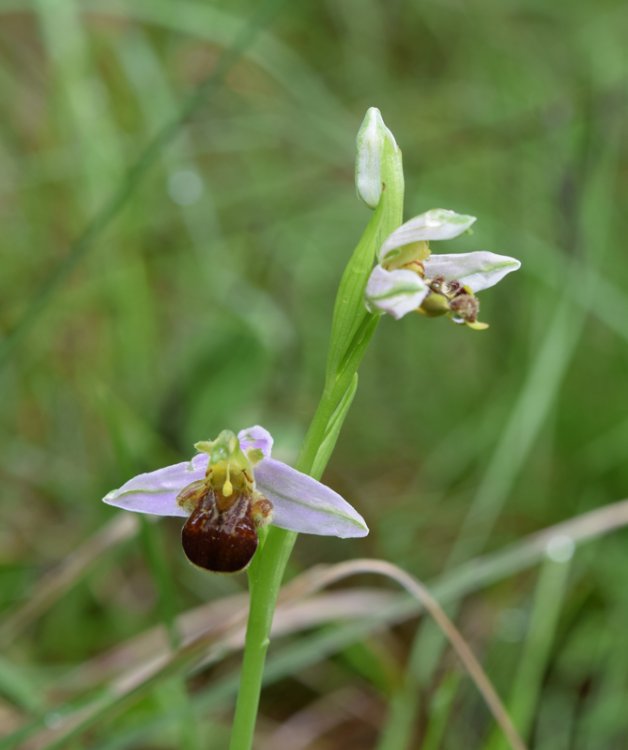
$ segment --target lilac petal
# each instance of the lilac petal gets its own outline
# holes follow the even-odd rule
[[[364,520],[357,511],[338,494],[318,481],[274,459],[264,459],[255,470],[256,487],[273,505],[272,525],[302,533],[337,536],[341,538],[360,537],[368,535],[368,528]]]
[[[507,274],[520,268],[521,264],[517,259],[492,253],[487,251],[479,251],[465,254],[454,254],[432,255],[423,262],[427,278],[443,277],[447,280],[457,280],[469,287],[474,293],[495,285]]]
[[[145,513],[161,516],[187,516],[188,512],[179,505],[176,500],[177,496],[182,489],[191,483],[204,477],[209,457],[205,454],[198,454],[194,459],[135,476],[121,487],[108,493],[102,500],[106,503],[130,511]]]
[[[247,451],[252,449],[261,451],[264,457],[270,457],[273,443],[273,439],[269,432],[263,427],[258,425],[242,430],[238,433],[238,440],[243,451]]]
[[[467,230],[476,220],[474,216],[460,215],[453,211],[445,209],[433,209],[413,218],[396,229],[384,242],[379,252],[379,260],[383,261],[389,253],[397,248],[419,241],[440,240],[453,239]]]
[[[405,269],[397,269],[389,271],[378,265],[373,270],[369,278],[365,292],[365,299],[367,307],[371,313],[387,313],[398,319],[418,308],[428,292],[428,288],[419,275],[412,271]]]

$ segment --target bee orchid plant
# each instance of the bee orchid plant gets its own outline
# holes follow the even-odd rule
[[[136,476],[103,498],[108,504],[131,511],[186,518],[182,532],[183,551],[194,564],[210,571],[235,572],[248,568],[250,596],[249,615],[238,698],[229,750],[251,750],[263,675],[273,615],[285,567],[298,532],[358,538],[369,533],[364,518],[340,496],[319,481],[357,389],[357,369],[384,313],[398,319],[414,311],[430,317],[443,316],[477,330],[488,327],[478,320],[479,305],[476,293],[492,286],[521,265],[516,259],[484,251],[462,254],[432,254],[428,243],[453,239],[470,229],[476,218],[443,209],[433,209],[403,223],[404,186],[401,151],[377,109],[370,108],[357,136],[356,186],[359,197],[374,211],[344,272],[336,300],[325,385],[297,464],[298,470],[271,458],[272,437],[259,425],[235,433],[225,429],[215,440],[196,443],[197,454],[190,460]],[[257,536],[268,526],[262,550]]]

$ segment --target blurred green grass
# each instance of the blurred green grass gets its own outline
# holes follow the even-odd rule
[[[427,580],[445,566],[626,495],[628,316],[626,236],[626,8],[620,1],[549,6],[536,2],[379,3],[350,1],[287,5],[166,149],[112,223],[13,349],[0,375],[2,424],[0,534],[0,600],[6,617],[21,606],[42,576],[114,517],[98,498],[131,474],[186,457],[198,438],[259,422],[273,431],[281,457],[293,458],[319,396],[335,290],[342,270],[369,214],[353,195],[353,140],[365,108],[378,105],[404,151],[408,216],[438,205],[479,216],[473,236],[457,241],[451,250],[488,249],[521,257],[524,269],[481,299],[490,330],[481,336],[439,320],[383,321],[363,368],[358,394],[326,476],[366,515],[373,533],[362,542],[301,538],[293,569],[358,556],[383,556]],[[115,190],[147,142],[179,109],[257,7],[252,3],[172,1],[120,3],[39,0],[32,3],[0,2],[0,89],[4,106],[0,135],[2,243],[0,331],[13,331],[80,232]],[[530,745],[540,748],[623,748],[628,731],[626,660],[623,645],[627,606],[625,532],[576,554],[550,642],[536,678]],[[9,647],[0,677],[0,734],[54,701],[54,680],[93,655],[154,624],[163,615],[143,547],[136,539],[106,554]],[[503,696],[508,697],[528,623],[533,621],[537,575],[526,573],[468,599],[458,619]],[[324,692],[322,674],[355,689],[378,706],[378,727],[347,720],[342,731],[311,747],[374,747],[396,680],[381,685],[346,655],[274,685],[262,705],[267,731]],[[422,709],[410,722],[416,738],[438,736],[428,708],[432,696],[448,695],[455,718],[438,747],[486,747],[491,726],[467,680],[450,687],[457,666],[446,660],[432,682],[413,684],[412,703]],[[176,586],[175,611],[242,590],[242,578],[203,577],[180,559],[177,523],[164,522],[159,531]],[[406,626],[392,630],[375,651],[393,672],[405,670],[414,630]],[[120,727],[159,715],[155,696],[127,711]],[[176,746],[172,737],[134,739],[133,747]],[[100,746],[115,745],[117,731],[102,725],[95,733]],[[281,703],[298,681],[302,700]],[[212,725],[228,726],[228,713],[215,711]],[[514,612],[518,628],[504,625],[504,612]],[[195,687],[201,695],[214,673]]]

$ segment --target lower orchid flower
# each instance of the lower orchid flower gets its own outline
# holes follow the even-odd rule
[[[496,284],[507,274],[518,269],[521,264],[517,259],[484,251],[459,254],[431,255],[428,241],[453,239],[469,229],[476,219],[444,209],[433,209],[408,221],[388,236],[379,250],[379,264],[373,269],[364,294],[367,307],[371,313],[388,313],[398,320],[413,310],[429,316],[447,315],[454,321],[479,330],[487,328],[487,324],[478,321],[479,303],[475,294]]]
[[[180,463],[136,476],[103,498],[104,502],[127,510],[161,516],[179,516],[187,518],[182,530],[183,549],[188,559],[199,567],[216,572],[236,572],[246,568],[258,548],[258,529],[270,523],[287,530],[305,533],[337,536],[342,538],[366,536],[368,528],[360,514],[338,494],[320,482],[270,457],[273,440],[270,434],[259,425],[235,433],[225,430],[214,440],[196,443],[197,454],[188,462]]]

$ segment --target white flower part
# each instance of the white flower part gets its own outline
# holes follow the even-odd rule
[[[119,488],[108,493],[103,499],[106,504],[134,512],[147,513],[160,516],[178,516],[185,517],[190,514],[177,503],[177,496],[182,489],[193,482],[203,479],[209,458],[206,454],[199,454],[190,461],[183,462],[146,473],[135,476]]]
[[[379,109],[372,107],[368,109],[357,135],[356,142],[357,149],[355,175],[356,190],[359,197],[371,208],[376,208],[380,200],[382,189],[381,164],[385,141],[389,139],[395,150],[398,148],[393,135],[384,123]]]
[[[428,278],[443,277],[447,280],[456,280],[469,287],[474,292],[478,292],[497,284],[505,275],[519,269],[521,265],[520,261],[512,257],[500,255],[486,251],[479,251],[463,254],[454,254],[430,255],[424,262],[425,273]]]
[[[301,533],[336,536],[340,538],[362,537],[367,535],[369,530],[362,516],[345,500],[336,492],[316,480],[277,460],[265,458],[255,470],[256,483],[259,490],[273,505],[272,525]]]
[[[379,251],[379,260],[383,262],[393,250],[418,241],[443,240],[452,239],[465,232],[477,219],[472,216],[462,215],[447,209],[433,209],[411,219],[396,229],[384,242]]]
[[[406,269],[397,269],[389,271],[377,264],[371,273],[365,291],[365,300],[367,308],[371,313],[385,313],[399,319],[420,306],[429,291],[427,286],[418,274]]]

